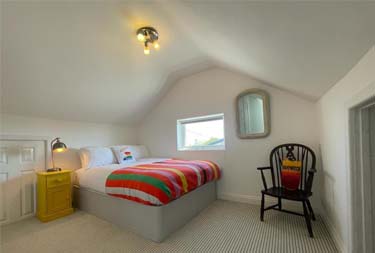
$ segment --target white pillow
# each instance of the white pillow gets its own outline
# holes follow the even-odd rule
[[[84,148],[80,148],[80,156],[83,169],[84,168],[90,168],[100,166],[117,163],[116,159],[111,149],[107,147],[88,147]]]
[[[136,161],[136,160],[133,155],[133,154],[129,148],[128,146],[113,146],[111,148],[116,158],[118,163],[121,164],[132,162]]]

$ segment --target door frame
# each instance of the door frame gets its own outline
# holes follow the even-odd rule
[[[368,201],[363,201],[371,194],[368,179],[369,181],[370,165],[364,159],[364,154],[369,152],[366,140],[366,132],[363,128],[362,121],[365,117],[363,109],[375,102],[375,83],[372,83],[346,103],[346,107],[348,115],[347,134],[347,162],[348,166],[347,173],[348,195],[347,193],[348,213],[348,235],[346,248],[346,252],[371,252],[365,250],[370,250],[375,247],[372,243],[369,237],[370,236],[369,229],[366,225],[372,219],[371,210]]]

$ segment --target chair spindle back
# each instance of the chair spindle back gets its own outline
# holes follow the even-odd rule
[[[301,177],[300,184],[298,189],[304,191],[310,191],[308,184],[308,177],[309,172],[315,172],[316,158],[315,154],[310,148],[305,146],[301,144],[289,143],[291,144],[283,144],[276,147],[271,151],[270,158],[270,164],[273,169],[272,178],[272,182],[274,187],[282,187],[281,179],[282,161],[286,159],[293,161],[301,161]]]

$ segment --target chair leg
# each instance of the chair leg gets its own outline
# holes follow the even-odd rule
[[[263,221],[264,221],[264,205],[265,197],[263,193],[262,192],[261,207],[260,220]]]
[[[310,201],[308,199],[306,200],[307,206],[311,214],[312,220],[315,221],[316,220],[314,212],[311,205]]]
[[[307,206],[305,201],[302,202],[303,206],[304,215],[306,223],[310,237],[312,238],[314,237],[313,234],[312,228],[311,224],[310,215],[308,212]]]
[[[279,210],[282,210],[282,204],[280,196],[278,199],[278,206]]]

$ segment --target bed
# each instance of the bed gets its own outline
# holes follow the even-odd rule
[[[132,168],[146,164],[153,164],[162,163],[170,159],[160,158],[152,158],[138,157],[136,161],[125,164],[109,164],[87,168],[82,168],[75,171],[74,196],[74,203],[75,207],[108,221],[120,227],[133,232],[145,238],[158,242],[162,241],[185,224],[217,198],[216,189],[216,180],[210,181],[203,184],[189,192],[163,205],[146,205],[130,200],[108,195],[108,190],[106,187],[109,176],[121,169]]]

